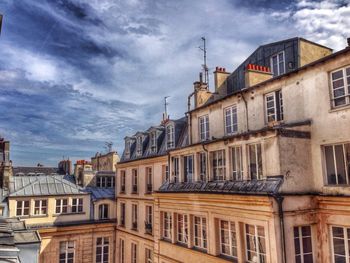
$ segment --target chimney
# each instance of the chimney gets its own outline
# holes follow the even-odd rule
[[[221,95],[226,95],[227,93],[227,83],[226,81],[227,77],[231,74],[228,72],[226,72],[226,69],[222,67],[219,67],[217,66],[214,72],[214,80],[215,92]]]
[[[245,75],[245,88],[247,88],[253,86],[257,84],[265,81],[273,77],[273,75],[269,67],[262,66],[253,64],[248,64],[246,68]]]
[[[346,47],[350,48],[350,37],[348,38],[347,39],[347,44],[348,46]]]
[[[209,90],[208,87],[207,83],[203,83],[203,76],[201,72],[199,75],[199,81],[197,81],[193,83],[194,87],[194,107],[196,108],[201,106],[209,99],[212,94]]]

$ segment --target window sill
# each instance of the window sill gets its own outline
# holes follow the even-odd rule
[[[221,254],[220,254],[216,257],[221,258],[227,260],[231,262],[238,263],[238,259],[232,256],[225,255]]]
[[[144,195],[152,195],[153,192],[151,191],[152,192],[148,191],[144,193],[146,194]]]
[[[47,214],[41,214],[37,215],[31,215],[30,218],[44,218],[48,216]]]
[[[147,230],[144,234],[146,235],[153,236],[153,233],[151,232],[147,232]]]
[[[346,110],[350,109],[350,104],[347,104],[347,105],[335,107],[331,107],[331,109],[327,112],[331,113],[340,111],[345,110]]]
[[[136,228],[131,228],[132,231],[138,232],[138,229]]]
[[[181,241],[177,241],[175,244],[182,247],[187,248],[188,248],[188,244],[180,242]]]
[[[28,215],[16,215],[16,217],[21,218],[30,218],[30,216]]]

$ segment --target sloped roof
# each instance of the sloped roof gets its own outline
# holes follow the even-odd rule
[[[94,201],[102,199],[108,199],[115,200],[115,189],[113,188],[109,188],[91,187],[86,187],[86,189],[85,190],[91,194],[92,201]]]
[[[65,179],[64,176],[56,175],[46,175],[42,176],[37,176],[33,177],[25,176],[19,176],[13,177],[13,179],[10,183],[10,197],[17,196],[44,196],[48,195],[83,194],[87,194],[81,187]]]
[[[23,175],[34,174],[38,175],[45,174],[55,174],[59,173],[59,169],[56,167],[13,167],[13,173],[15,176],[18,175]]]

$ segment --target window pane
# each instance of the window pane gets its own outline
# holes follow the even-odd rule
[[[345,167],[344,158],[343,145],[336,145],[335,148],[335,153],[337,172],[338,180],[338,184],[344,184],[348,183],[346,181]]]
[[[334,159],[333,150],[333,146],[325,146],[325,154],[326,164],[327,178],[328,184],[337,184],[337,181],[335,171]]]
[[[332,80],[335,80],[343,77],[343,71],[341,70],[337,71],[332,73]]]

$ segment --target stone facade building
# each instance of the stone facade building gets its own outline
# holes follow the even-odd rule
[[[350,202],[350,51],[348,47],[335,53],[328,48],[300,38],[296,38],[260,46],[250,57],[231,74],[221,67],[215,70],[215,92],[210,92],[206,84],[199,81],[194,83],[194,90],[188,98],[193,97],[194,105],[189,107],[180,145],[176,144],[161,154],[169,168],[169,177],[149,200],[153,202],[152,238],[147,244],[148,248],[153,241],[153,258],[146,262],[166,263],[171,262],[268,262],[272,263],[343,262],[349,263],[350,217],[348,210]],[[132,229],[134,203],[144,199],[131,194],[123,199],[118,193],[118,225],[122,217],[126,229],[118,227],[117,236],[117,250],[119,262],[139,262],[145,250],[142,235]],[[122,160],[117,169],[118,180],[127,180],[126,188],[130,188],[135,174],[132,169],[146,170],[147,165],[151,165],[152,159],[141,154],[138,142],[144,143],[144,148],[149,149],[152,141],[150,133],[140,133],[131,140],[127,137],[124,155],[140,154],[138,160]],[[171,145],[175,127],[168,129],[163,124],[165,145]],[[126,216],[120,212],[119,203],[126,202]],[[153,180],[160,182],[163,174],[159,172],[153,174]],[[143,182],[147,179],[147,173],[139,173],[137,180]],[[141,220],[146,220],[140,213]]]

